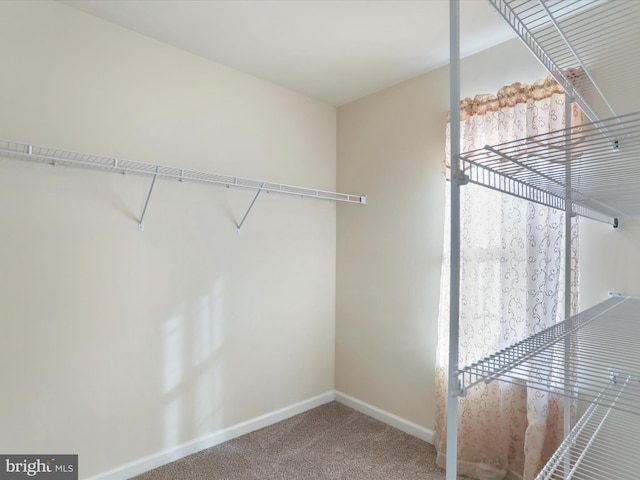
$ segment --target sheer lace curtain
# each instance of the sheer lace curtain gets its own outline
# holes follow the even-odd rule
[[[461,189],[461,280],[460,365],[465,365],[518,341],[563,319],[565,275],[564,228],[564,212],[538,205],[484,188],[469,184]],[[474,387],[459,401],[458,464],[459,474],[482,480],[515,479],[532,480],[562,440],[563,430],[563,400],[558,396],[527,388],[525,377],[520,384],[493,382]],[[516,84],[502,88],[497,96],[485,95],[461,101],[461,150],[466,151],[564,128],[565,96],[554,80],[548,78],[531,85]],[[438,333],[436,445],[439,465],[444,467],[446,460],[446,419],[449,294],[449,189],[447,189],[446,221]],[[577,311],[577,222],[572,225],[572,310]],[[584,123],[580,111],[574,107],[572,114],[572,126]],[[447,156],[449,152],[449,128],[447,124]]]

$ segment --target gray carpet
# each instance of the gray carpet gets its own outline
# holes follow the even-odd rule
[[[332,402],[276,424],[202,451],[136,477],[135,480],[322,480],[445,480],[444,471],[435,466],[435,450],[432,445],[378,421],[337,402]]]

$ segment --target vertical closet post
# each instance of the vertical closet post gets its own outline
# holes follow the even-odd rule
[[[456,480],[457,468],[458,397],[460,388],[458,382],[459,293],[460,287],[460,186],[464,183],[459,161],[460,147],[460,110],[459,103],[460,99],[459,66],[460,55],[459,36],[459,0],[450,0],[450,7],[450,156],[451,173],[450,184],[450,288],[449,335],[447,409],[446,480]]]
[[[571,262],[572,251],[571,246],[571,223],[573,214],[571,184],[571,150],[572,106],[573,100],[569,95],[565,94],[565,150],[565,182],[566,186],[565,201],[565,240],[564,244],[565,256],[565,279],[564,320],[571,317],[571,277],[572,273]],[[572,350],[571,339],[568,335],[564,342],[564,388],[567,393],[571,388],[571,368]],[[571,431],[571,411],[572,397],[565,395],[563,399],[563,438],[567,438]],[[567,479],[570,471],[570,449],[568,449],[564,461],[564,478]]]

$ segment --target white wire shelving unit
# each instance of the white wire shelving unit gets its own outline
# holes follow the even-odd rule
[[[640,336],[640,322],[637,315],[640,310],[640,298],[615,296],[591,308],[492,355],[459,370],[460,386],[464,391],[482,382],[490,382],[496,379],[510,383],[523,384],[553,393],[572,397],[578,395],[582,401],[594,402],[633,414],[640,414],[640,366],[636,351],[636,341]],[[603,386],[610,384],[624,386],[624,396],[613,387],[603,391]],[[571,378],[569,387],[565,382],[564,371],[568,366]],[[567,358],[567,341],[570,346],[569,357]]]
[[[532,137],[464,153],[460,158],[462,170],[467,173],[468,181],[555,208],[565,210],[567,195],[569,191],[573,213],[614,224],[620,219],[640,214],[640,167],[638,163],[640,156],[640,111]],[[569,175],[566,166],[568,136],[571,140],[568,147],[571,159]],[[617,138],[613,144],[604,134],[603,130]]]
[[[366,196],[327,191],[266,181],[252,179],[148,163],[62,149],[51,147],[0,139],[0,157],[10,159],[44,163],[54,165],[82,168],[122,174],[133,174],[151,177],[152,181],[138,226],[139,230],[143,230],[143,222],[155,184],[157,178],[163,178],[175,180],[182,182],[192,182],[210,184],[228,187],[256,190],[256,194],[242,220],[238,225],[238,233],[261,192],[276,193],[339,202],[366,204]]]
[[[528,48],[592,121],[614,117],[628,112],[624,97],[617,94],[625,90],[624,86],[634,82],[640,72],[640,66],[633,63],[639,56],[637,45],[637,26],[640,21],[640,9],[634,0],[488,0]]]
[[[640,21],[640,2],[623,0],[487,0],[567,93],[566,118],[570,117],[569,102],[575,103],[590,119],[584,125],[568,125],[566,129],[462,153],[459,141],[459,25],[457,0],[451,2],[451,152],[452,164],[451,187],[451,262],[449,384],[447,431],[457,432],[458,399],[477,384],[498,381],[516,383],[565,397],[565,440],[538,476],[536,480],[587,480],[636,479],[640,470],[640,365],[637,352],[640,335],[640,298],[616,295],[577,315],[570,316],[566,299],[565,321],[469,365],[458,365],[459,315],[459,189],[472,183],[567,212],[565,230],[569,233],[571,216],[580,215],[617,226],[621,219],[640,216],[640,112],[633,111],[634,102],[625,96],[640,74],[640,54],[638,28]],[[457,434],[448,434],[446,480],[456,480]],[[571,425],[569,402],[576,399],[588,407],[575,425]],[[570,262],[566,262],[567,283]]]
[[[539,474],[535,480],[599,479],[634,480],[638,478],[638,463],[637,456],[640,449],[640,438],[637,434],[640,428],[640,415],[616,408],[618,399],[623,400],[628,397],[627,386],[634,382],[628,378],[607,384],[602,390],[603,397],[610,400],[602,402],[599,396],[595,398],[586,411],[549,461]]]

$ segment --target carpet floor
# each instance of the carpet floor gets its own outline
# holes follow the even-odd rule
[[[197,453],[135,477],[135,480],[412,480],[445,480],[444,471],[435,465],[435,450],[432,445],[336,402],[331,402],[278,423]]]

